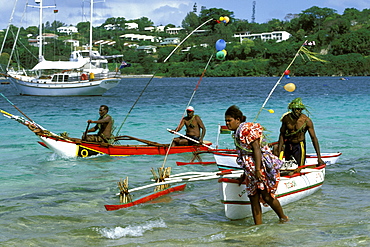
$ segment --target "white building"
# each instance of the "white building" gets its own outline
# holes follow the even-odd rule
[[[138,29],[138,25],[139,24],[135,23],[131,22],[133,23],[125,23],[125,28],[128,29]]]
[[[145,52],[149,54],[151,53],[155,53],[156,51],[156,46],[146,45],[148,46],[139,46],[135,49],[139,51],[140,51],[140,50]]]
[[[80,46],[80,42],[77,40],[72,39],[68,39],[63,41],[67,46],[67,43],[69,43],[74,47],[79,47]]]
[[[247,38],[252,40],[256,39],[260,39],[263,41],[271,40],[275,40],[278,42],[286,40],[290,38],[291,36],[291,34],[285,31],[275,31],[266,33],[252,34],[251,33],[246,31],[247,32],[241,32],[235,33],[233,37],[241,38],[240,39],[241,42],[243,40],[241,39]]]
[[[176,45],[180,43],[180,38],[176,37],[172,38],[166,38],[163,40],[164,41],[159,44],[161,45]]]
[[[164,32],[165,28],[165,26],[159,26],[153,27],[155,26],[149,26],[151,27],[146,27],[145,26],[144,31],[148,31],[152,32],[156,31],[157,32]]]
[[[167,28],[166,31],[166,33],[171,34],[177,34],[181,31],[185,29],[183,28]]]
[[[148,35],[132,34],[123,34],[125,35],[121,35],[120,38],[129,39],[127,40],[136,41],[146,41],[155,42],[159,42],[159,39],[157,37]]]
[[[71,26],[67,27],[61,27],[57,28],[57,32],[61,33],[65,33],[69,35],[69,34],[73,33],[77,33],[78,31],[77,27]]]
[[[120,28],[120,25],[119,24],[115,25],[117,24],[106,24],[108,25],[104,25],[104,29],[107,30],[116,30]]]

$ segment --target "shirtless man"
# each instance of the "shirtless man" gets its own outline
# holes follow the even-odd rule
[[[303,110],[307,110],[304,104],[302,103],[301,98],[296,98],[288,105],[288,109],[292,111],[283,116],[281,120],[282,124],[280,130],[280,134],[279,138],[278,147],[274,153],[278,156],[282,150],[285,144],[284,153],[286,160],[291,160],[294,158],[297,162],[299,166],[305,165],[306,149],[305,133],[308,131],[309,134],[318,158],[318,165],[324,164],[324,162],[321,158],[320,148],[319,146],[318,139],[316,136],[313,123],[309,117],[302,113]]]
[[[84,133],[83,138],[83,140],[93,142],[104,142],[109,143],[113,142],[112,130],[113,128],[114,121],[112,117],[108,114],[109,108],[105,105],[101,105],[99,109],[99,113],[100,117],[97,121],[89,120],[86,122],[91,123],[96,123],[96,125],[92,128],[88,129],[86,133]],[[89,132],[94,132],[96,131],[99,130],[97,134],[93,135],[85,135]]]
[[[194,109],[191,105],[186,109],[187,111],[187,116],[182,119],[179,125],[175,130],[177,133],[181,130],[184,125],[186,126],[186,136],[187,136],[200,142],[201,144],[203,141],[203,139],[206,133],[206,129],[201,119],[198,115],[194,115]],[[177,137],[179,138],[174,138],[173,143],[174,146],[184,146],[197,144],[183,137]]]

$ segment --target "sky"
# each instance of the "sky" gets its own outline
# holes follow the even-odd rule
[[[194,4],[196,4],[199,13],[202,6],[208,9],[213,8],[220,8],[234,12],[234,18],[252,21],[253,9],[253,2],[255,2],[255,13],[254,15],[256,23],[264,23],[272,19],[276,19],[283,20],[287,14],[298,14],[305,10],[314,6],[331,8],[337,11],[341,15],[346,8],[354,8],[361,11],[366,8],[370,8],[370,0],[308,0],[304,1],[290,0],[193,0],[191,1],[185,0],[94,0],[94,16],[93,25],[98,26],[104,22],[107,18],[114,17],[123,17],[127,20],[136,19],[143,17],[149,18],[156,26],[161,25],[173,24],[176,26],[181,26],[181,22],[189,12],[193,11]],[[43,23],[57,21],[64,23],[68,26],[75,25],[80,22],[89,21],[90,17],[90,0],[43,0],[43,6],[56,6],[56,8],[44,8]],[[31,7],[25,7],[28,1],[28,5],[37,6],[34,0],[0,0],[0,5],[2,6],[0,18],[0,29],[6,29],[9,24],[26,27],[31,26],[38,26],[39,20],[39,8]],[[54,9],[58,9],[58,13],[54,13]]]

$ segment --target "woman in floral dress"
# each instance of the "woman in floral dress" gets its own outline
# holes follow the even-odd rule
[[[283,162],[279,160],[277,156],[273,155],[270,149],[263,139],[263,127],[258,123],[245,122],[246,118],[237,106],[234,105],[229,107],[225,113],[225,121],[228,128],[234,132],[234,138],[236,147],[238,154],[237,163],[245,170],[241,178],[241,184],[243,181],[246,185],[247,192],[251,202],[252,212],[255,225],[262,224],[262,212],[260,202],[268,204],[275,212],[278,216],[281,222],[285,222],[289,219],[284,213],[279,201],[275,198],[275,194],[280,178],[280,174],[279,170]]]

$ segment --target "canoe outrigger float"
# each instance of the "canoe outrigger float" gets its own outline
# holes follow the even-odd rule
[[[81,140],[83,139],[69,137],[63,134],[59,134],[59,135],[49,131],[30,119],[26,119],[20,116],[14,115],[0,109],[1,114],[6,117],[16,121],[26,126],[41,139],[39,143],[43,146],[48,148],[60,156],[68,158],[79,157],[87,157],[97,155],[122,156],[139,155],[158,155],[175,154],[179,153],[207,151],[208,149],[207,145],[211,145],[211,142],[206,145],[178,146],[170,147],[170,144],[163,144],[128,136],[120,136],[115,138],[116,141],[125,140],[133,140],[145,143],[145,145],[126,145],[103,143],[88,142]]]
[[[180,191],[184,190],[187,182],[199,181],[213,179],[217,179],[225,172],[228,174],[232,173],[240,175],[243,171],[201,172],[187,172],[171,175],[170,174],[171,167],[164,168],[163,166],[158,169],[158,176],[153,167],[151,171],[154,178],[152,179],[153,183],[136,188],[132,189],[128,189],[128,178],[119,181],[118,186],[121,192],[115,195],[120,197],[120,204],[114,205],[104,205],[107,211],[112,211],[133,206],[151,201],[168,194],[173,192]],[[133,200],[131,193],[141,190],[150,188],[151,187],[155,187],[154,192],[142,196],[137,199]],[[180,184],[173,187],[170,187],[170,184]]]

